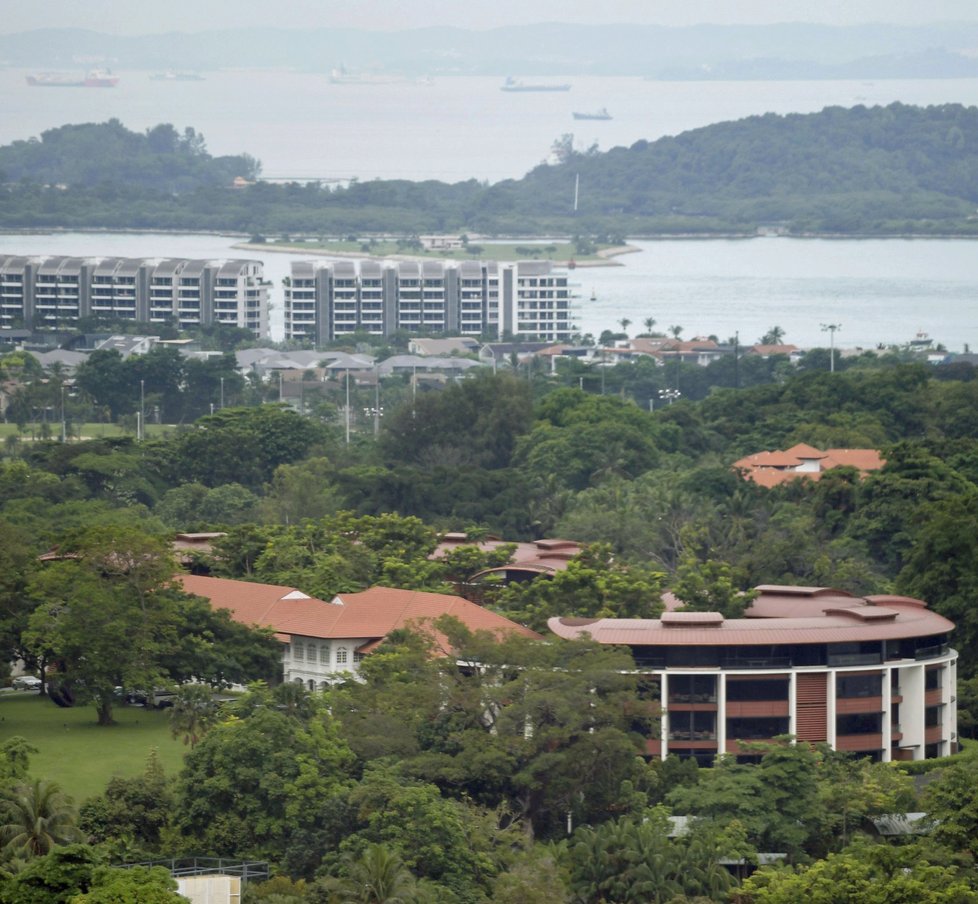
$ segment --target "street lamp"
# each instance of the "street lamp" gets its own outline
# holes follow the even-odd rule
[[[224,389],[225,379],[222,375],[220,378],[220,409],[224,409]]]
[[[659,389],[658,394],[660,399],[667,400],[670,405],[683,394],[677,389],[667,388],[665,389]]]
[[[140,410],[138,428],[137,432],[139,441],[144,440],[145,407],[145,392],[144,379],[140,379]]]
[[[61,400],[61,439],[62,443],[66,443],[66,429],[65,406],[65,387],[63,383],[60,388]]]
[[[345,417],[345,441],[346,445],[350,445],[350,373],[348,368],[345,372],[345,386],[346,394]]]
[[[830,372],[834,372],[834,336],[836,332],[841,329],[841,324],[832,323],[830,324],[821,324],[821,331],[830,333]]]

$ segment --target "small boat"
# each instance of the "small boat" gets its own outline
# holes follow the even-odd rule
[[[596,301],[597,297],[596,293],[594,289],[592,289],[590,297],[590,301]]]
[[[550,84],[536,83],[527,83],[517,80],[512,77],[507,77],[500,89],[505,92],[565,92],[571,90],[571,85],[568,83]]]
[[[606,108],[602,108],[595,112],[572,112],[572,115],[575,120],[611,120],[612,116],[608,112]]]
[[[34,75],[28,75],[26,78],[28,85],[39,87],[114,87],[119,82],[119,77],[112,75],[109,70],[96,69],[89,72],[81,78],[61,73],[41,73]]]

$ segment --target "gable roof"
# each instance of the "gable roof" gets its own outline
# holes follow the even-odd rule
[[[425,631],[436,639],[442,648],[448,649],[444,637],[426,626],[443,615],[454,616],[471,631],[486,630],[498,635],[513,632],[528,637],[539,637],[535,632],[457,596],[376,586],[360,593],[340,593],[330,602],[311,597],[296,588],[193,575],[180,575],[177,579],[185,591],[208,599],[214,608],[229,610],[233,619],[248,625],[272,628],[280,640],[287,641],[294,635],[324,639],[371,641],[371,648],[393,630],[403,628]]]
[[[733,468],[742,472],[745,478],[765,487],[769,488],[797,478],[816,480],[827,470],[842,466],[855,467],[863,477],[870,471],[879,470],[885,463],[877,449],[831,449],[823,451],[805,443],[799,443],[786,450],[763,451],[746,456],[733,463]],[[805,470],[802,466],[807,465],[811,468],[812,463],[816,464],[817,470]]]

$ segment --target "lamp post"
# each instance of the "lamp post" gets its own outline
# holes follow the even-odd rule
[[[224,409],[224,391],[225,379],[222,375],[220,378],[220,409]]]
[[[821,331],[830,333],[830,372],[834,373],[834,336],[836,332],[841,329],[841,324],[832,323],[830,324],[821,324]]]
[[[683,394],[677,389],[668,388],[666,389],[662,389],[658,391],[659,398],[663,400],[667,400],[670,405]]]
[[[380,376],[378,367],[375,377],[375,394],[374,417],[374,437],[379,437],[380,422],[380,418],[382,414],[382,410],[380,406]]]
[[[346,394],[345,417],[345,439],[346,445],[350,445],[350,373],[348,368],[345,373]]]
[[[60,388],[61,400],[61,439],[62,443],[66,443],[66,428],[65,405],[65,387],[63,383]]]
[[[137,434],[140,442],[144,439],[145,407],[145,383],[144,379],[140,379],[140,408]]]

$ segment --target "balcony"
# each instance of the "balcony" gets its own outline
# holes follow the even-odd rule
[[[668,732],[668,737],[669,741],[708,741],[715,745],[717,739],[715,731],[703,730],[678,730]]]
[[[757,669],[783,669],[790,668],[792,664],[790,657],[728,657],[722,664],[723,668],[730,669],[742,669],[746,670]]]
[[[882,663],[882,656],[880,652],[872,653],[848,654],[828,654],[827,663],[829,667],[843,667],[873,665]]]

